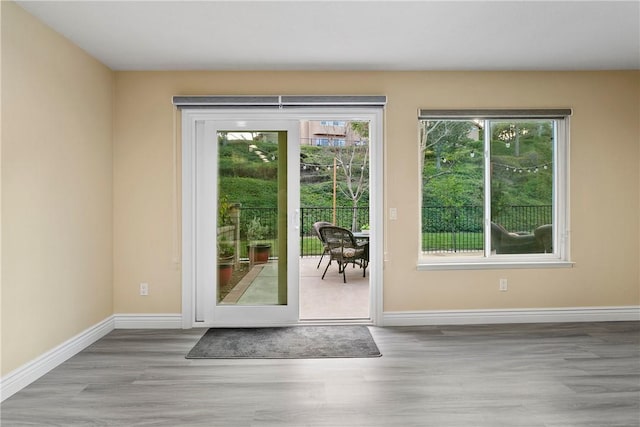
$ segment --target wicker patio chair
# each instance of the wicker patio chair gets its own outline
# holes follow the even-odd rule
[[[320,228],[328,226],[333,226],[333,224],[329,222],[323,221],[318,221],[320,222],[315,222],[312,227],[313,227],[313,231],[314,233],[318,238],[321,242],[323,246],[323,252],[317,266],[317,269],[319,269],[321,263],[324,256],[324,255],[329,253],[329,248],[324,239],[320,233]]]
[[[320,227],[319,231],[327,245],[329,249],[330,260],[322,276],[323,280],[329,267],[334,260],[338,263],[338,273],[342,273],[344,283],[346,283],[346,277],[345,270],[348,264],[359,265],[363,270],[363,277],[366,277],[366,269],[368,265],[368,242],[364,243],[358,243],[350,230],[341,227],[331,226]]]

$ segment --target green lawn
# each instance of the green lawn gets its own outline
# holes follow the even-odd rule
[[[466,232],[455,234],[455,246],[452,233],[423,233],[422,238],[422,250],[426,252],[442,252],[465,251],[482,251],[483,247],[483,233]],[[319,238],[306,236],[301,238],[301,253],[305,256],[321,255],[324,251]],[[241,242],[241,257],[247,257],[246,242]],[[271,257],[277,257],[277,248],[276,241],[273,239]]]
[[[422,238],[422,250],[426,252],[431,251],[481,251],[484,246],[484,241],[483,233],[475,232],[460,232],[458,233],[423,233]]]

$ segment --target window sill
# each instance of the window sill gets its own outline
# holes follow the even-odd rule
[[[575,263],[570,261],[554,260],[526,261],[507,261],[503,260],[489,261],[466,261],[430,262],[427,260],[420,260],[417,265],[417,271],[423,271],[446,270],[483,270],[512,269],[571,268]]]

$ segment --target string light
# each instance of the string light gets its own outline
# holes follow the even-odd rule
[[[324,170],[330,171],[333,170],[333,163],[329,164],[322,164],[310,163],[300,162],[300,166],[302,170],[313,170],[317,171]],[[351,169],[350,165],[340,165],[336,165],[336,170],[339,170],[341,168],[347,170]],[[359,170],[366,170],[368,165],[359,166],[361,165],[357,165],[353,167]]]
[[[521,167],[504,164],[498,163],[491,163],[496,167],[504,167],[506,171],[514,171],[514,172],[527,170],[529,172],[533,171],[534,173],[538,172],[540,168],[547,169],[549,169],[549,163],[535,165],[526,167]]]

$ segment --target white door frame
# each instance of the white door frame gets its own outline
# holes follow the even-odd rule
[[[282,110],[224,109],[182,109],[182,322],[183,328],[221,326],[247,326],[252,322],[240,324],[235,320],[231,323],[196,322],[195,316],[196,256],[196,162],[196,141],[204,136],[206,121],[280,121],[297,120],[361,120],[370,122],[370,223],[371,227],[370,248],[370,308],[371,324],[377,325],[382,321],[383,299],[383,226],[383,110],[379,108],[317,108]],[[285,325],[309,323],[298,319],[294,321],[284,320],[273,325]]]

